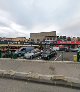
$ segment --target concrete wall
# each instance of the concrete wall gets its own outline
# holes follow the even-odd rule
[[[42,74],[46,74],[53,75],[51,74],[56,75],[63,75],[69,77],[79,78],[80,80],[80,63],[76,63],[72,62],[68,61],[70,62],[65,61],[67,62],[59,62],[55,61],[57,62],[52,61],[48,62],[50,61],[45,62],[47,61],[33,61],[27,60],[29,61],[25,60],[22,60],[24,59],[20,60],[16,59],[17,60],[11,59],[0,59],[0,69],[3,70],[12,70],[20,72],[30,72]]]

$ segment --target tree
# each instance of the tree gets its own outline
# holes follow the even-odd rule
[[[67,41],[71,41],[71,37],[67,37]]]

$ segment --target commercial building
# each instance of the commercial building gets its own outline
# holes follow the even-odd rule
[[[21,37],[11,38],[7,38],[3,37],[5,38],[0,38],[0,41],[6,41],[19,42],[27,42],[29,40],[25,38],[27,37]]]
[[[45,36],[45,41],[57,41],[57,37],[55,36]]]
[[[36,43],[37,43],[41,42],[45,40],[45,37],[49,36],[51,40],[51,37],[56,37],[56,31],[50,31],[52,32],[47,32],[35,33],[30,33],[30,39]]]

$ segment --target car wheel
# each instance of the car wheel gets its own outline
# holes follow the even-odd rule
[[[30,59],[33,59],[33,56],[30,56]]]
[[[54,57],[56,57],[56,54],[54,54]]]
[[[32,56],[30,56],[30,59],[32,59]]]
[[[33,56],[32,54],[32,58],[33,60]]]
[[[49,55],[48,58],[47,56],[48,60],[50,59]]]
[[[19,57],[21,57],[21,54],[18,54]]]

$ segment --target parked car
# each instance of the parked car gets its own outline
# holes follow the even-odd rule
[[[39,49],[35,49],[31,51],[30,51],[26,53],[25,52],[24,58],[29,59],[30,58],[31,59],[40,55],[41,55],[41,51]]]
[[[65,52],[69,52],[70,50],[70,48],[66,47],[65,48]]]
[[[14,52],[16,53],[13,54],[15,54],[19,57],[24,56],[24,54],[28,52],[33,50],[35,48],[33,47],[23,47],[18,50]]]
[[[57,52],[54,50],[47,50],[43,51],[43,53],[41,54],[41,58],[44,59],[48,59],[48,60],[53,57],[57,55]]]
[[[53,50],[58,51],[59,51],[59,47],[53,47]]]
[[[64,48],[59,48],[59,51],[63,51],[68,52],[71,50],[67,47],[62,47]]]
[[[70,51],[73,52],[77,52],[78,50],[78,48],[70,48]]]
[[[65,47],[63,48],[59,48],[59,51],[65,51]]]

